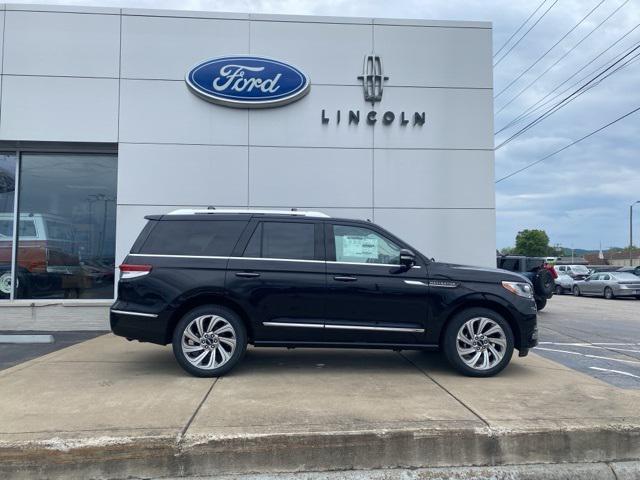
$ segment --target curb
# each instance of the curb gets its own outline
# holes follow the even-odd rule
[[[294,472],[320,472],[334,470],[363,470],[462,466],[469,467],[573,463],[589,463],[589,468],[602,469],[603,462],[619,462],[640,459],[640,428],[621,425],[601,428],[508,431],[489,428],[377,430],[347,432],[247,435],[235,436],[187,435],[178,442],[175,437],[161,436],[127,437],[98,437],[81,440],[67,440],[55,439],[37,442],[17,442],[0,444],[0,478],[17,480],[37,478],[64,479],[103,479],[197,475],[210,475]],[[633,478],[633,463],[628,469],[622,470],[618,479]]]

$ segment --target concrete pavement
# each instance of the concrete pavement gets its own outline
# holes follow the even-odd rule
[[[230,473],[312,471],[388,468],[502,465],[567,462],[607,462],[640,459],[640,392],[611,386],[536,355],[517,359],[498,377],[472,380],[454,373],[437,354],[356,350],[312,350],[250,349],[243,363],[228,376],[218,380],[192,378],[177,367],[169,347],[132,343],[108,334],[0,372],[0,478],[121,478],[132,476],[208,475]]]

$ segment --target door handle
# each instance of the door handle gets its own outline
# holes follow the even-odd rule
[[[251,272],[237,272],[234,274],[238,277],[247,278],[255,278],[260,276],[260,274],[259,273]]]
[[[357,279],[356,277],[348,276],[333,276],[334,280],[338,281],[347,282],[357,281]]]

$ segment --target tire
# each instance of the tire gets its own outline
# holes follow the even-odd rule
[[[560,285],[556,285],[555,290],[555,294],[558,295],[563,295],[564,293],[564,288]]]
[[[4,297],[8,298],[10,296],[12,288],[11,283],[11,271],[4,271],[0,276],[0,294]]]
[[[552,275],[547,269],[543,268],[538,271],[534,280],[534,290],[536,294],[542,297],[548,298],[553,292],[555,288],[555,283]]]
[[[610,300],[615,298],[612,289],[609,287],[605,287],[603,296],[605,297],[603,298]]]
[[[535,297],[536,306],[538,311],[540,311],[544,309],[547,303],[547,299],[543,297]]]
[[[452,366],[462,374],[472,377],[491,377],[504,369],[512,357],[514,346],[514,338],[512,330],[506,320],[495,311],[484,308],[471,308],[456,314],[446,326],[441,346],[447,359]],[[474,336],[472,332],[485,334],[484,338]],[[487,336],[486,333],[494,329],[498,327],[497,331]],[[469,340],[465,342],[458,339],[459,335]],[[487,365],[483,365],[480,361],[488,361]],[[502,355],[499,359],[495,354]],[[466,350],[470,350],[466,353],[462,353]],[[479,351],[480,357],[476,356]],[[476,342],[475,347],[472,342]],[[492,347],[495,353],[491,351]]]
[[[225,307],[214,305],[206,305],[195,308],[184,315],[175,328],[172,340],[174,355],[181,367],[190,374],[199,377],[218,377],[227,373],[240,362],[246,350],[247,342],[246,328],[243,322],[235,312]],[[209,336],[203,341],[205,332]]]
[[[574,286],[573,289],[573,295],[577,297],[581,296],[581,293],[578,286]]]

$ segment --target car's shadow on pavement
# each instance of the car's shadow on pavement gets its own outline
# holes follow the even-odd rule
[[[363,349],[281,348],[257,348],[249,346],[243,360],[225,377],[242,377],[254,375],[282,375],[303,373],[310,376],[327,374],[364,375],[371,377],[393,374],[419,374],[428,377],[432,375],[445,376],[461,376],[449,364],[441,353],[436,351],[427,351],[405,350],[398,352],[390,350]],[[137,352],[134,362],[145,366],[144,371],[148,374],[174,375],[178,376],[189,375],[178,366],[170,346],[165,346]],[[514,350],[514,359],[499,376],[506,377],[527,375],[530,370],[525,361],[514,361],[517,357],[518,352]],[[123,369],[130,369],[130,363],[123,360],[121,364]]]

